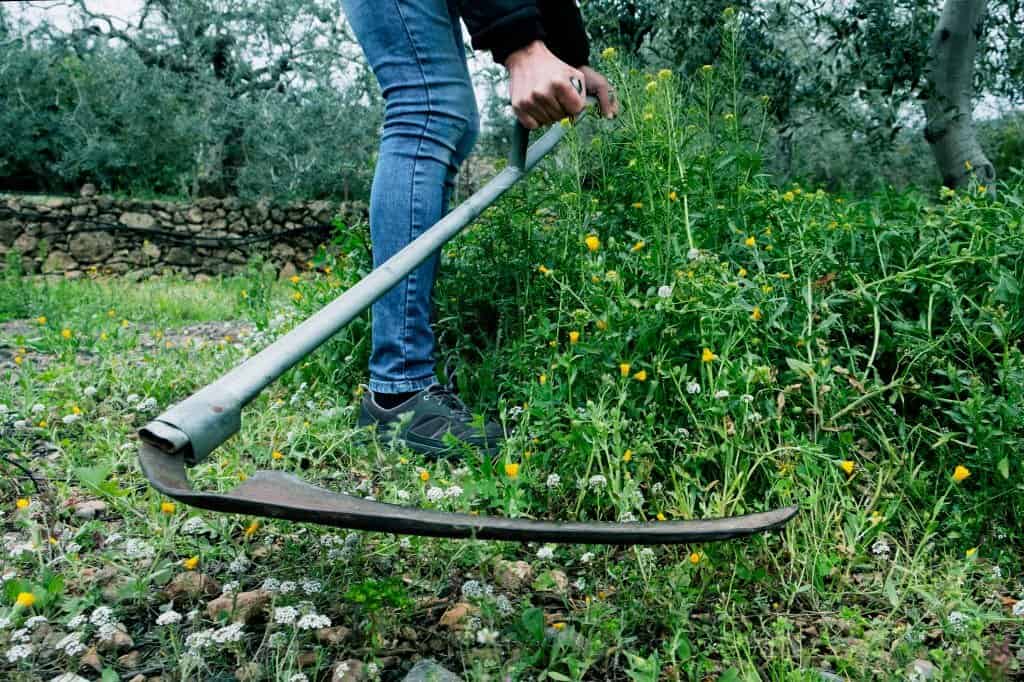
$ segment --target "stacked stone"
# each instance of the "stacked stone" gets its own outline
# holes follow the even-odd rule
[[[190,203],[167,201],[126,199],[97,195],[94,186],[85,185],[79,197],[53,197],[22,195],[0,195],[0,268],[4,267],[7,252],[17,251],[27,272],[78,278],[90,272],[121,275],[136,279],[158,274],[201,275],[210,276],[241,271],[258,254],[281,270],[294,271],[312,258],[330,231],[325,229],[286,235],[287,231],[330,223],[338,215],[347,224],[365,220],[366,206],[359,202],[337,202],[319,201],[279,205],[264,201],[245,203],[236,198],[203,198]],[[273,236],[281,236],[245,244],[232,244],[229,239]],[[173,234],[174,239],[144,233],[150,229]],[[215,243],[225,237],[230,241]],[[107,229],[83,232],[100,227]]]

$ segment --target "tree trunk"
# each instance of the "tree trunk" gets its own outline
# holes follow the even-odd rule
[[[995,170],[978,142],[972,115],[972,108],[974,64],[978,40],[986,10],[987,0],[945,0],[943,10],[931,42],[927,72],[929,91],[924,103],[926,118],[925,137],[931,148],[944,184],[952,188],[966,186],[974,176],[980,184],[991,187],[995,177]]]

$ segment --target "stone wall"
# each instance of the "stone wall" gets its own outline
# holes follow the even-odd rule
[[[190,203],[115,198],[96,195],[93,187],[86,185],[80,197],[52,197],[0,194],[0,268],[4,268],[9,251],[21,253],[23,266],[29,273],[58,274],[72,279],[90,273],[129,275],[135,279],[155,274],[216,275],[240,271],[257,253],[286,273],[300,267],[316,253],[317,247],[331,237],[333,217],[340,216],[348,225],[366,218],[366,206],[358,202],[339,203],[322,201],[282,205],[261,202],[248,204],[233,198],[224,199],[204,198]]]

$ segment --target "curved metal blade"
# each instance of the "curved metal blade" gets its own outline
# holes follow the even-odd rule
[[[741,537],[781,527],[798,512],[794,506],[761,513],[707,520],[654,522],[650,523],[556,522],[450,513],[370,501],[314,486],[291,474],[273,471],[260,471],[227,493],[200,492],[193,489],[187,477],[184,459],[178,455],[170,455],[144,443],[140,451],[140,462],[147,478],[161,492],[184,503],[209,510],[284,519],[361,530],[437,537],[618,545],[671,544],[715,541]]]

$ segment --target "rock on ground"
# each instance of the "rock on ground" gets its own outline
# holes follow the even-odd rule
[[[255,620],[264,610],[271,600],[272,594],[266,590],[258,589],[251,591],[224,595],[210,602],[207,607],[208,616],[213,620],[217,620],[221,613],[226,613],[236,621],[241,621],[247,624]]]
[[[195,598],[204,596],[213,597],[221,594],[222,587],[217,580],[200,572],[189,571],[177,574],[164,589],[164,596],[169,600],[175,600],[182,597]]]
[[[365,668],[364,664],[360,661],[356,659],[349,659],[337,663],[333,668],[331,682],[361,682],[366,679]]]
[[[499,585],[506,590],[517,591],[527,586],[532,582],[533,576],[533,571],[531,566],[524,561],[510,561],[499,559],[495,564],[495,578]]]
[[[403,682],[462,682],[462,678],[440,665],[435,661],[431,659],[423,659],[418,662],[409,672],[403,680]]]

